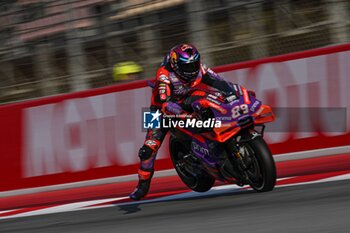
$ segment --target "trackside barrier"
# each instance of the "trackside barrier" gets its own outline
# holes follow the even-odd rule
[[[149,106],[150,98],[150,91],[144,80],[130,83],[28,101],[0,106],[0,191],[4,191],[104,178],[132,174],[138,170],[138,150],[144,139],[144,134],[141,130],[141,112],[143,107]],[[241,63],[218,67],[214,69],[227,79],[256,91],[257,96],[267,104],[281,108],[322,108],[333,107],[346,108],[347,125],[344,132],[325,132],[325,127],[332,123],[315,114],[307,116],[286,116],[279,118],[280,131],[266,133],[266,138],[270,144],[272,151],[277,154],[349,145],[349,133],[350,77],[350,44],[336,46],[318,49]],[[172,168],[167,151],[166,140],[158,155],[155,169],[160,170]],[[308,126],[307,132],[303,132],[304,126]]]

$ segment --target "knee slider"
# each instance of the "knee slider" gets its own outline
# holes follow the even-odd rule
[[[139,158],[142,160],[146,160],[150,158],[152,157],[150,156],[152,156],[154,152],[153,151],[150,147],[146,146],[142,146],[139,151]]]

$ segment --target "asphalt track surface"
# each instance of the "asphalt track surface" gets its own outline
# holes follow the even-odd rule
[[[155,233],[180,232],[269,232],[306,232],[311,233],[315,232],[344,233],[350,232],[350,180],[311,184],[276,188],[274,191],[266,193],[256,193],[252,191],[231,191],[211,196],[150,203],[132,204],[96,209],[35,216],[30,217],[0,220],[0,232],[12,233],[82,233],[151,232]]]

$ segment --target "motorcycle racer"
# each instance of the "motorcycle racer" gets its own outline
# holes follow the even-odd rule
[[[194,45],[188,44],[179,44],[170,50],[170,51],[165,57],[160,67],[157,71],[152,94],[150,107],[151,111],[161,110],[161,111],[174,114],[187,114],[181,105],[181,100],[194,88],[201,83],[214,88],[227,97],[235,95],[236,96],[240,95],[240,86],[226,81],[213,71],[201,63],[200,54]],[[149,190],[152,177],[154,173],[154,163],[158,149],[159,149],[166,135],[168,129],[148,129],[143,146],[139,149],[140,166],[138,173],[139,181],[135,190],[128,196],[134,200],[139,200],[147,195]]]

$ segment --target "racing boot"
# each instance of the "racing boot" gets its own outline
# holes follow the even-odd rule
[[[147,194],[149,190],[151,181],[154,171],[144,171],[140,169],[138,173],[139,175],[139,180],[138,184],[136,188],[129,196],[131,199],[135,200],[139,200],[147,195]]]

